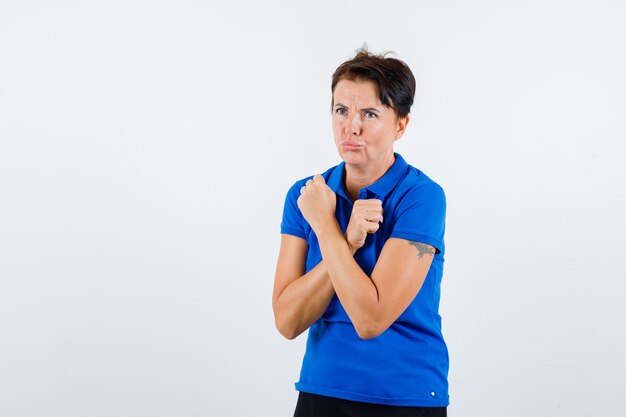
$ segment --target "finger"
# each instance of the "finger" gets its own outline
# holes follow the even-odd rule
[[[377,206],[382,206],[382,201],[378,199],[359,199],[354,202],[354,206],[374,206],[379,205]]]
[[[359,222],[359,227],[362,232],[368,232],[374,227],[378,228],[380,224],[379,218],[372,219],[362,218]]]
[[[358,204],[369,205],[377,205],[382,206],[382,200],[378,199],[360,199],[355,201],[355,203],[356,205],[358,201]]]
[[[325,184],[324,178],[320,175],[318,174],[313,177],[313,181],[316,183],[323,184]]]
[[[381,211],[369,210],[370,211],[364,210],[358,210],[353,212],[350,217],[356,221],[378,222],[376,223],[381,222],[382,216]]]
[[[380,222],[380,220],[382,216],[383,215],[379,212],[369,211],[371,212],[368,212],[364,213],[363,218],[369,222]]]
[[[360,209],[357,213],[361,213],[362,215],[369,216],[381,216],[383,213],[382,207],[374,206],[370,206],[372,207],[365,207]]]
[[[368,211],[374,210],[377,211],[382,211],[382,203],[380,200],[357,200],[355,203],[354,207],[364,209]],[[356,204],[360,201],[362,203],[358,204]]]
[[[368,201],[368,207],[377,209],[378,210],[382,211],[382,201],[377,199],[373,199]]]
[[[382,202],[379,200],[356,200],[353,205],[353,209],[374,210],[382,210]]]
[[[367,229],[367,233],[372,234],[378,231],[379,227],[380,227],[379,223],[375,223],[369,222],[368,225]]]

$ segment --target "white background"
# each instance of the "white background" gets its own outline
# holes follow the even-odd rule
[[[625,293],[626,205],[626,3],[619,1],[443,1],[421,2],[347,1],[307,2],[107,1],[0,1],[0,417],[113,416],[290,416],[305,337],[288,342],[274,330],[270,299],[284,196],[292,182],[338,163],[330,128],[330,77],[335,68],[365,42],[374,52],[393,50],[412,67],[419,84],[410,127],[395,149],[442,185],[448,197],[447,248],[441,312],[451,356],[449,416],[623,416],[626,381]]]

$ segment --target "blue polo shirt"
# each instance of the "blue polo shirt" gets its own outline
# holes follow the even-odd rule
[[[355,259],[366,274],[370,276],[386,240],[393,237],[429,244],[437,250],[420,292],[407,308],[387,330],[377,337],[366,340],[360,338],[336,295],[321,318],[310,327],[299,381],[295,384],[298,391],[356,401],[401,406],[439,407],[448,405],[448,354],[441,330],[441,318],[439,314],[440,289],[445,251],[444,240],[446,202],[442,188],[419,170],[409,165],[396,152],[394,164],[377,182],[360,190],[359,199],[377,198],[383,201],[384,220],[377,232],[367,237],[365,245],[356,252]],[[297,205],[301,188],[311,176],[295,183],[287,193],[280,233],[293,235],[306,240],[308,244],[306,263],[307,273],[322,260],[319,244],[313,231],[304,218]],[[353,205],[346,192],[344,182],[344,162],[322,174],[327,184],[337,195],[336,217],[344,234],[348,224]]]

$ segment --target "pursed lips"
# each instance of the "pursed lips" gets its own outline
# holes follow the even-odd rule
[[[346,141],[341,143],[342,147],[346,149],[355,149],[363,147],[363,145],[354,141]]]

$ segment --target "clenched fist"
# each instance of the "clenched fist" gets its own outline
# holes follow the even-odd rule
[[[301,187],[301,194],[297,201],[297,204],[303,215],[315,233],[317,234],[320,228],[330,224],[329,222],[336,222],[335,214],[336,204],[336,194],[326,184],[321,175],[315,175],[313,179],[307,181],[305,186]]]
[[[350,220],[346,232],[346,239],[354,251],[364,246],[367,235],[375,233],[379,229],[379,225],[383,220],[383,214],[382,201],[377,199],[365,199],[363,200],[356,200],[353,206]]]

